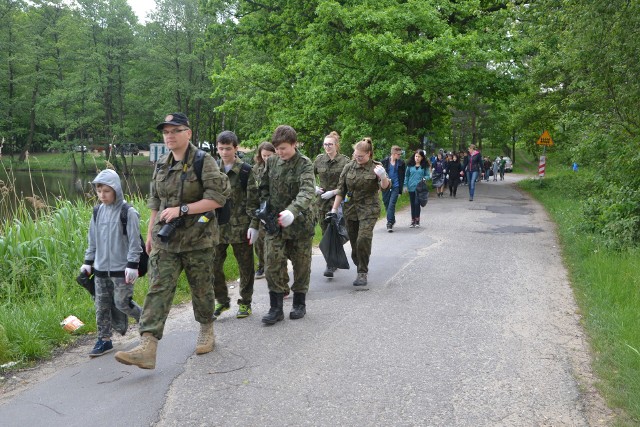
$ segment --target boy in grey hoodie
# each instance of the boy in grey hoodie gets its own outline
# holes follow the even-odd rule
[[[120,178],[115,171],[109,169],[101,171],[92,182],[100,202],[96,215],[92,215],[88,233],[88,245],[80,271],[89,276],[92,272],[95,276],[95,298],[96,320],[98,331],[98,339],[93,349],[89,354],[90,357],[97,357],[113,350],[111,339],[112,333],[112,322],[111,309],[113,305],[120,311],[134,318],[138,323],[141,313],[141,307],[133,301],[133,285],[138,276],[138,265],[142,251],[140,236],[140,221],[138,212],[131,206],[128,211],[127,230],[126,237],[122,231],[121,211],[124,200]]]

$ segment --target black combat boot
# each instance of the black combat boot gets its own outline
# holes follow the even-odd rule
[[[304,317],[306,313],[306,307],[305,302],[306,294],[304,293],[294,292],[292,306],[292,310],[290,313],[290,319],[300,319]]]
[[[284,320],[283,305],[284,293],[269,292],[270,300],[270,309],[268,313],[262,318],[262,322],[268,324],[272,325],[279,321]]]

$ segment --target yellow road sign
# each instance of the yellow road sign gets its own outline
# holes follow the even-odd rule
[[[537,145],[550,146],[554,145],[553,141],[548,131],[546,130],[545,130],[536,143]]]

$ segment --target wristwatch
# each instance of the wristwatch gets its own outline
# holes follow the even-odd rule
[[[189,209],[188,204],[184,204],[180,205],[180,214],[182,215],[186,215],[189,211]]]

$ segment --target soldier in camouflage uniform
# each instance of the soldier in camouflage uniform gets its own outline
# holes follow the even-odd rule
[[[203,354],[212,351],[214,346],[213,319],[214,300],[212,259],[219,236],[217,221],[204,215],[225,204],[230,192],[228,179],[210,155],[205,155],[200,178],[196,173],[193,164],[197,148],[189,142],[192,134],[187,117],[181,113],[174,113],[167,116],[156,128],[163,132],[164,141],[170,152],[159,159],[153,176],[147,205],[151,211],[145,250],[149,251],[149,289],[144,303],[139,329],[141,334],[140,345],[129,351],[116,353],[115,357],[119,362],[147,369],[155,369],[157,343],[162,337],[165,324],[172,302],[180,273],[184,270],[191,289],[195,319],[200,323],[200,331],[196,347],[196,354]]]
[[[240,298],[237,302],[238,306],[237,318],[246,318],[252,313],[251,306],[254,284],[254,261],[253,246],[258,236],[258,221],[255,215],[255,211],[258,207],[258,195],[256,179],[250,166],[237,157],[238,145],[238,139],[234,132],[228,131],[223,131],[216,137],[216,146],[221,162],[220,167],[228,176],[231,189],[232,208],[229,222],[220,226],[220,238],[213,261],[214,267],[214,289],[217,302],[214,311],[214,319],[230,308],[230,302],[224,269],[224,263],[227,257],[227,249],[230,244],[238,265],[240,280]]]
[[[268,314],[262,318],[263,323],[272,324],[284,319],[283,308],[283,299],[288,287],[287,259],[292,261],[294,282],[291,287],[294,293],[290,319],[303,318],[306,313],[306,294],[309,289],[312,247],[312,240],[314,233],[314,216],[310,211],[314,195],[314,185],[315,181],[312,162],[297,150],[297,133],[291,126],[281,125],[274,131],[272,142],[276,150],[276,156],[271,156],[267,161],[267,166],[259,187],[261,200],[268,202],[271,212],[277,214],[279,227],[276,233],[266,235],[266,275],[270,298],[270,309]]]
[[[352,247],[352,259],[357,267],[357,277],[353,284],[355,286],[367,286],[368,265],[372,246],[373,229],[381,211],[379,190],[389,188],[390,181],[382,164],[372,159],[373,153],[371,138],[365,138],[356,144],[353,159],[343,170],[339,179],[338,189],[330,215],[335,215],[344,198],[344,215],[346,220],[348,236]]]
[[[349,158],[340,153],[340,138],[337,132],[332,131],[329,135],[325,136],[323,144],[325,153],[318,155],[314,162],[314,172],[318,180],[319,184],[315,189],[317,197],[316,204],[316,216],[319,220],[323,235],[326,230],[328,225],[323,219],[325,214],[331,210],[337,190],[338,181],[341,173],[345,165],[349,162]],[[327,266],[324,272],[324,277],[333,277],[336,268]]]
[[[255,153],[254,161],[253,172],[258,184],[260,183],[266,167],[266,161],[271,155],[275,154],[275,149],[271,143],[265,140],[264,142],[260,143]],[[256,271],[255,278],[260,279],[265,277],[264,272],[265,260],[264,256],[265,236],[264,226],[260,222],[258,238],[254,244],[255,253],[258,259],[258,268]]]

